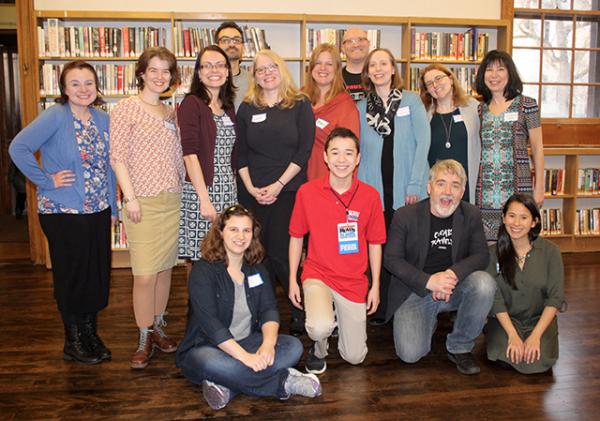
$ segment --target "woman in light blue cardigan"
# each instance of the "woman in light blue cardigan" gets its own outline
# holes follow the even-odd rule
[[[426,197],[429,166],[427,159],[430,143],[430,126],[424,106],[417,94],[402,89],[402,81],[394,57],[388,49],[375,49],[368,56],[362,71],[362,79],[366,97],[357,104],[360,117],[360,133],[361,159],[358,171],[358,178],[376,188],[380,194],[384,210],[386,225],[389,229],[394,210],[407,204],[412,204]],[[381,281],[381,304],[377,312],[369,322],[373,325],[382,324],[385,316],[390,275],[386,270],[382,268]]]
[[[75,61],[65,65],[59,80],[61,96],[57,99],[57,103],[42,113],[16,136],[9,147],[9,152],[15,164],[37,187],[38,211],[41,226],[48,240],[54,280],[54,295],[65,326],[65,341],[62,358],[86,364],[94,364],[111,358],[111,353],[97,334],[97,313],[108,305],[110,275],[111,241],[110,235],[111,215],[116,217],[116,181],[109,162],[109,120],[107,114],[92,107],[103,102],[98,96],[98,79],[93,67],[84,61]],[[39,165],[34,155],[39,150],[43,165]]]

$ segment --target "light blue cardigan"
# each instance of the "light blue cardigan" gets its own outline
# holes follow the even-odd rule
[[[405,195],[416,195],[421,199],[427,197],[427,186],[429,166],[427,161],[431,139],[430,124],[423,104],[419,96],[412,92],[403,90],[399,109],[402,114],[407,106],[410,114],[402,116],[396,115],[394,121],[393,154],[394,167],[393,178],[393,208],[396,209],[405,205]],[[381,158],[383,146],[383,137],[367,124],[366,113],[366,97],[357,104],[360,117],[360,145],[361,159],[358,170],[358,178],[362,181],[375,187],[379,193],[383,204],[383,183],[381,171]]]
[[[38,192],[53,201],[67,207],[83,212],[84,196],[84,177],[81,157],[75,136],[74,120],[69,104],[56,104],[43,112],[14,138],[9,147],[9,153],[15,164],[27,178],[37,186]],[[90,107],[90,111],[107,150],[109,152],[109,121],[108,114],[100,110]],[[50,175],[62,170],[72,170],[75,174],[75,181],[72,186],[56,188]],[[112,213],[115,217],[117,213],[116,202],[116,178],[109,164],[107,162],[109,197]],[[39,150],[41,154],[42,168],[38,163],[33,154]]]

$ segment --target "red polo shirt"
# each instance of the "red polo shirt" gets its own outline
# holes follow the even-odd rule
[[[300,238],[309,233],[308,254],[304,262],[301,280],[317,278],[350,301],[361,303],[366,302],[368,280],[365,274],[368,263],[368,244],[382,244],[386,242],[385,222],[379,193],[371,186],[360,181],[355,178],[350,189],[341,195],[331,189],[328,175],[303,184],[298,191],[290,223],[289,232],[290,236]],[[358,212],[358,254],[339,254],[337,225],[347,221],[345,203],[350,211]]]

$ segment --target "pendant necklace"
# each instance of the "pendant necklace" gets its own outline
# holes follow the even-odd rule
[[[450,149],[452,145],[450,141],[451,134],[453,122],[453,116],[451,113],[450,122],[447,128],[444,118],[443,118],[442,114],[438,113],[439,118],[441,119],[444,130],[446,136],[445,147],[446,149]]]

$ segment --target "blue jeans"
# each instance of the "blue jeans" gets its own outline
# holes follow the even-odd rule
[[[201,384],[204,379],[229,388],[233,396],[239,393],[254,396],[272,396],[285,399],[288,395],[283,388],[288,375],[288,368],[296,365],[303,353],[303,345],[297,338],[287,335],[279,334],[275,350],[275,359],[273,364],[264,370],[256,372],[218,348],[210,345],[200,346],[189,350],[181,365],[182,371],[187,379],[196,384]],[[255,353],[262,343],[262,333],[256,332],[239,341],[239,345],[248,352]]]
[[[481,332],[492,305],[496,287],[494,279],[485,271],[475,271],[458,283],[451,296],[449,302],[435,301],[430,294],[422,298],[413,292],[395,312],[393,326],[396,353],[401,360],[408,363],[414,363],[429,353],[431,346],[431,340],[437,325],[437,315],[442,312],[458,311],[452,332],[447,336],[446,345],[447,350],[452,353],[463,353],[470,352],[473,348],[475,340]]]

